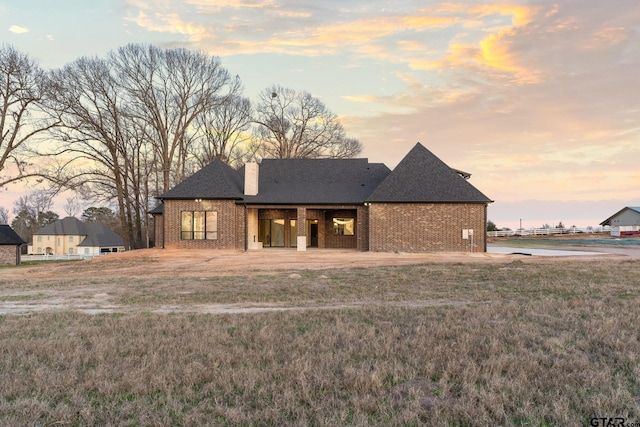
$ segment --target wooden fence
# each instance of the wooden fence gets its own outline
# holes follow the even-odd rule
[[[585,233],[589,234],[610,232],[610,226],[598,226],[596,227],[580,227],[558,228],[534,228],[510,230],[488,231],[487,234],[488,237],[498,237],[517,236],[546,235],[569,234],[574,234]]]

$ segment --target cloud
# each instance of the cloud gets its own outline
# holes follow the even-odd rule
[[[182,34],[187,35],[195,39],[206,32],[206,28],[193,22],[182,20],[179,15],[174,13],[161,15],[159,14],[150,15],[146,12],[141,10],[135,17],[127,18],[131,21],[134,22],[139,26],[145,28],[149,31],[158,32],[165,32],[175,34]]]
[[[16,25],[13,25],[9,27],[9,31],[16,34],[21,34],[26,33],[30,31],[28,28]]]
[[[134,20],[141,28],[183,36],[184,42],[222,56],[258,53],[277,53],[295,57],[319,58],[318,63],[339,59],[341,70],[375,82],[374,89],[355,90],[366,86],[352,83],[338,95],[353,105],[355,113],[340,112],[346,130],[365,144],[364,155],[392,166],[419,140],[454,167],[473,173],[474,184],[497,200],[594,198],[621,197],[635,191],[640,175],[633,160],[640,157],[637,101],[638,97],[637,71],[640,67],[640,33],[634,30],[640,17],[638,0],[619,0],[614,8],[599,0],[586,0],[579,5],[570,0],[541,0],[531,4],[479,2],[417,2],[400,0],[388,9],[388,3],[372,1],[356,6],[346,3],[274,0],[253,1],[218,1],[190,0],[175,4],[169,1],[138,2]],[[318,79],[317,73],[309,72],[310,78]],[[336,80],[331,89],[342,85]]]

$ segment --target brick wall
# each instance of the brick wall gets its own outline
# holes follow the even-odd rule
[[[242,250],[246,250],[246,231],[247,233],[246,224],[246,211],[244,206],[240,205],[235,205],[235,249]]]
[[[357,225],[356,216],[356,210],[330,210],[325,212],[324,219],[324,225],[323,229],[324,235],[324,248],[347,249],[356,249],[358,244],[357,237],[359,236],[360,232]],[[334,235],[333,217],[346,218],[354,218],[354,235]]]
[[[462,229],[474,229],[473,252],[483,252],[485,248],[486,206],[482,204],[416,204],[390,203],[359,207],[355,210],[326,211],[310,208],[306,211],[306,219],[319,219],[319,247],[350,248],[375,251],[434,252],[469,252],[471,240],[463,240]],[[164,243],[167,248],[245,249],[245,232],[244,207],[231,200],[205,200],[198,202],[191,200],[165,200],[164,215],[156,215],[156,233],[157,245],[161,246],[162,238],[161,228],[164,228]],[[180,235],[180,216],[182,211],[218,211],[218,240],[181,240]],[[334,236],[331,221],[334,214],[343,217],[352,215],[357,218],[356,225],[356,236]],[[271,217],[299,219],[297,210],[261,211],[261,218]]]
[[[244,249],[244,221],[238,224],[243,207],[237,206],[233,200],[204,200],[200,201],[190,200],[164,200],[164,210],[163,219],[165,248],[220,249]],[[217,211],[218,221],[217,240],[181,240],[181,211]]]
[[[161,248],[163,244],[163,230],[164,225],[163,220],[163,214],[156,214],[152,216],[154,220],[153,226],[154,224],[154,247]]]
[[[357,235],[357,249],[364,251],[369,251],[369,210],[367,206],[359,206],[357,209],[357,214],[356,229],[358,230]]]
[[[470,252],[470,240],[463,240],[462,235],[462,229],[474,229],[473,246],[473,252],[485,252],[486,204],[420,204],[390,203],[387,204],[372,204],[369,208],[370,213],[369,224],[369,250],[374,251],[433,252]]]
[[[0,265],[16,265],[18,260],[18,245],[0,245]]]

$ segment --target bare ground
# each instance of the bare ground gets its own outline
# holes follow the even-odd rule
[[[544,257],[481,253],[451,253],[435,254],[413,253],[379,253],[342,250],[311,250],[304,252],[289,250],[238,251],[149,249],[125,252],[83,261],[59,262],[0,269],[0,314],[14,314],[66,310],[78,310],[86,313],[125,312],[154,312],[239,313],[302,310],[327,310],[386,304],[379,301],[365,301],[321,304],[313,303],[296,304],[275,302],[238,302],[223,304],[158,304],[151,306],[117,303],[129,292],[137,295],[153,292],[165,295],[198,292],[202,287],[200,279],[224,276],[252,277],[288,273],[295,275],[304,270],[325,270],[359,267],[370,267],[452,263],[489,263],[499,265],[517,261],[531,263],[556,263],[570,260],[584,262],[610,262],[615,259],[640,257],[637,249],[624,248],[613,254],[575,257]],[[464,300],[402,302],[418,307],[443,305],[467,305]],[[612,252],[610,248],[592,246],[575,248],[581,251]],[[180,280],[179,289],[176,289],[176,280]]]
[[[0,280],[22,279],[83,278],[99,277],[104,278],[169,277],[206,277],[226,275],[240,275],[263,274],[271,272],[287,270],[340,268],[421,264],[424,263],[456,263],[479,262],[501,263],[513,261],[518,255],[483,253],[408,253],[364,252],[349,250],[310,250],[302,252],[286,249],[273,249],[258,251],[160,249],[146,249],[108,255],[90,260],[39,265],[22,268],[0,270]],[[586,260],[601,259],[613,256],[640,257],[640,248],[601,246],[563,246],[561,250],[573,250],[609,253],[605,256],[599,255],[580,257]],[[574,257],[552,257],[554,258],[534,257],[521,258],[529,262],[561,262]]]

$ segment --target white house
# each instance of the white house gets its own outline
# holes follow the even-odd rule
[[[599,224],[603,226],[611,226],[611,236],[619,237],[632,236],[640,236],[640,207],[625,207]]]

